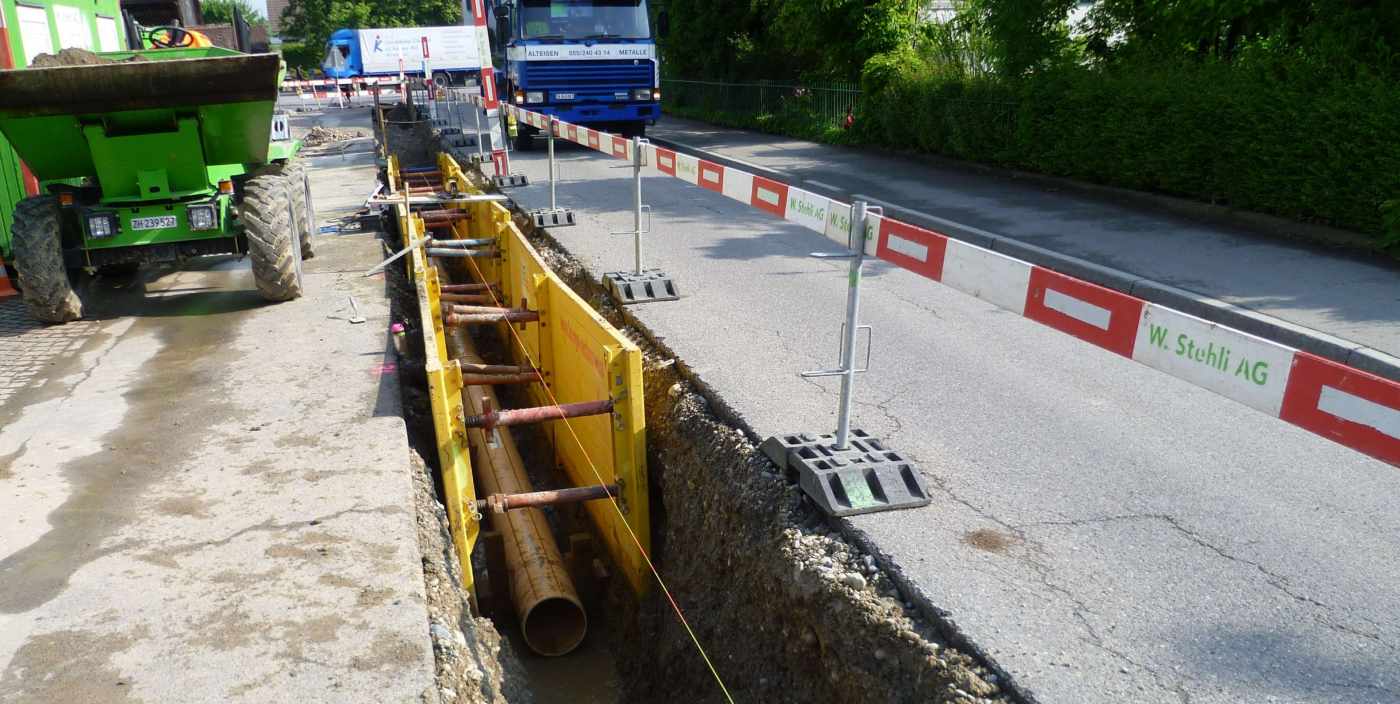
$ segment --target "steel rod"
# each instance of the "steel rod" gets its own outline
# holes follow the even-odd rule
[[[441,306],[444,311],[453,313],[462,314],[489,313],[505,313],[520,310],[516,309],[496,306],[468,305],[453,304]]]
[[[444,324],[448,326],[462,326],[476,324],[537,322],[540,315],[534,311],[512,311],[507,313],[475,314],[456,314],[450,313],[444,314]]]
[[[461,239],[449,238],[434,238],[430,245],[436,248],[463,248],[487,246],[495,244],[497,240],[493,238]]]
[[[420,210],[419,215],[427,222],[439,221],[454,222],[465,220],[469,220],[471,216],[469,212],[463,210],[449,209],[441,209],[437,210]]]
[[[556,490],[544,490],[518,494],[494,494],[475,502],[478,512],[490,511],[497,514],[512,510],[556,505],[606,499],[618,496],[621,488],[616,484],[575,487]]]
[[[494,299],[487,295],[462,294],[448,293],[440,293],[439,300],[445,303],[455,303],[480,305],[493,303]]]
[[[520,374],[465,374],[461,377],[464,385],[498,385],[532,383],[539,381],[537,374],[528,373]]]
[[[531,368],[514,365],[497,365],[460,362],[459,367],[463,373],[488,374],[507,374],[534,373]]]
[[[470,283],[466,284],[445,284],[441,285],[440,290],[444,292],[457,293],[470,293],[488,291],[493,291],[495,287],[491,284],[479,283]]]
[[[476,250],[434,247],[426,249],[426,253],[428,257],[451,258],[494,258],[500,255],[497,249],[490,249]]]
[[[856,340],[858,333],[858,320],[861,280],[865,245],[867,210],[867,201],[859,200],[853,204],[849,239],[852,255],[849,265],[848,288],[843,345],[841,360],[842,381],[835,450],[845,450],[848,445],[852,401],[856,370],[854,361]]]
[[[553,420],[600,415],[611,413],[615,402],[609,400],[583,402],[519,409],[495,411],[465,418],[467,427],[492,429],[498,427],[537,423]]]

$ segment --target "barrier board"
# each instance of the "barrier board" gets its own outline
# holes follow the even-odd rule
[[[923,228],[876,214],[868,218],[864,246],[866,253],[1095,345],[1260,410],[1388,463],[1400,465],[1400,383],[1222,326]],[[847,245],[851,205],[735,168],[644,143],[643,164],[652,173],[673,177],[724,195]],[[604,132],[555,120],[519,106],[505,105],[502,109],[523,123],[618,159],[632,159],[632,143]]]

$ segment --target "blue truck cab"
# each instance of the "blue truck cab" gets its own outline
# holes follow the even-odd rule
[[[660,116],[659,67],[656,44],[652,36],[646,0],[494,0],[495,29],[492,44],[495,62],[500,67],[498,87],[501,100],[569,122],[600,128],[630,136],[641,136]],[[526,149],[536,129],[520,124],[516,143]]]
[[[336,79],[357,77],[363,75],[363,69],[358,32],[352,29],[339,29],[331,34],[326,43],[326,56],[322,64],[322,69],[327,77]]]

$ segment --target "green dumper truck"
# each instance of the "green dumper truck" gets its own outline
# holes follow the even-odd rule
[[[80,318],[83,306],[72,284],[80,271],[101,272],[151,262],[179,262],[198,255],[247,255],[259,293],[270,301],[286,301],[302,295],[302,259],[311,256],[314,219],[307,176],[296,156],[300,143],[289,139],[284,115],[274,131],[274,108],[284,67],[278,54],[245,54],[215,47],[104,52],[84,64],[0,71],[0,130],[40,183],[40,194],[18,202],[12,215],[10,248],[22,297],[35,319],[56,324]]]

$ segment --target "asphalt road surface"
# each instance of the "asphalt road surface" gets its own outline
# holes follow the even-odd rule
[[[937,491],[927,508],[858,517],[854,522],[878,545],[882,563],[918,584],[919,597],[947,615],[1038,701],[1050,703],[1389,703],[1400,702],[1400,513],[1400,472],[1381,462],[893,266],[873,261],[866,270],[862,322],[874,325],[872,369],[858,379],[855,423],[918,461]],[[833,249],[823,237],[678,180],[645,177],[644,199],[654,207],[653,231],[645,240],[645,264],[673,274],[683,295],[680,301],[640,305],[633,310],[762,436],[791,431],[831,432],[835,424],[838,382],[799,379],[798,371],[835,366],[845,297],[845,264],[813,260],[807,253]],[[577,213],[578,226],[551,231],[596,275],[632,266],[632,240],[608,234],[631,228],[630,166],[580,147],[561,143],[559,198]],[[548,204],[543,149],[514,155],[514,165],[535,184],[510,192],[527,209]],[[862,190],[875,198],[897,199],[873,180]],[[1036,203],[1006,203],[1005,208],[1035,209]]]

